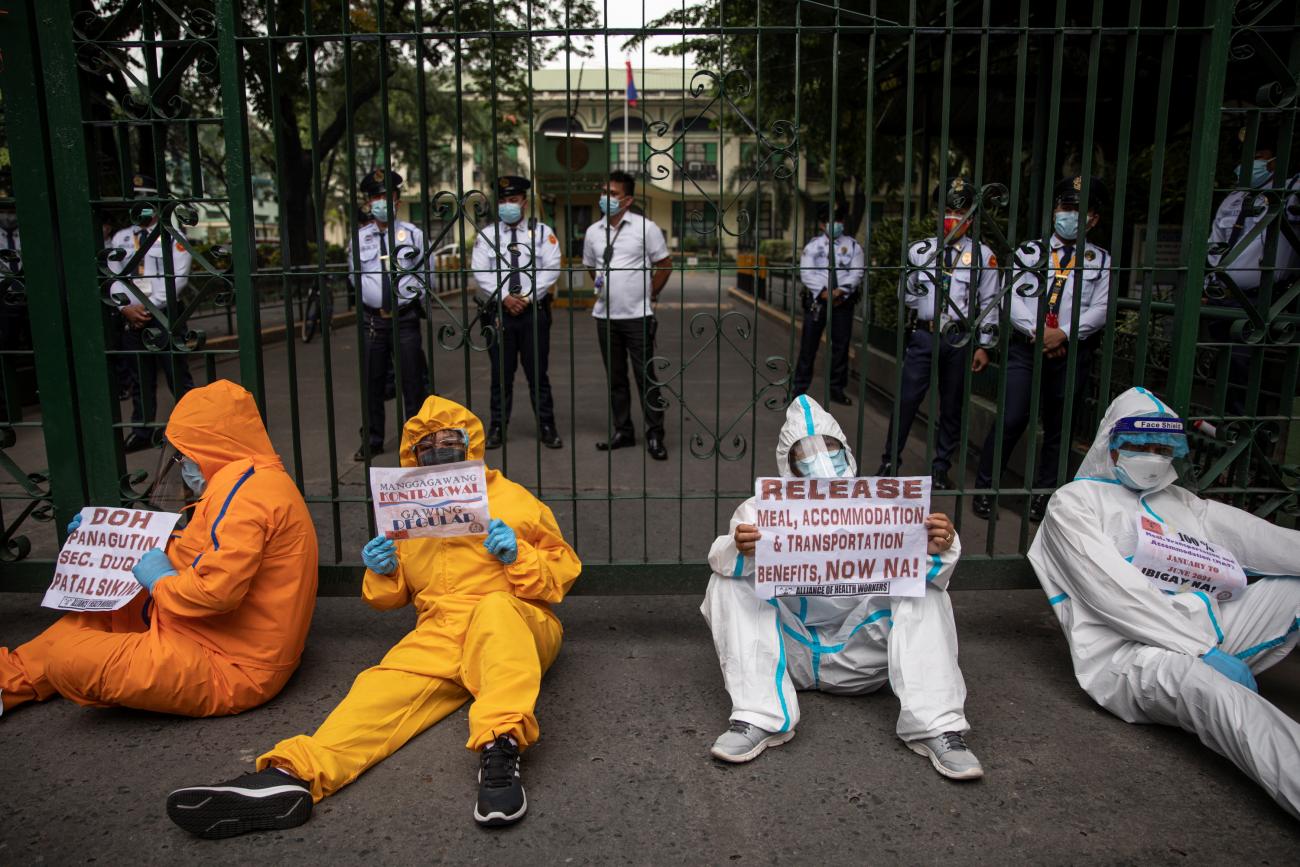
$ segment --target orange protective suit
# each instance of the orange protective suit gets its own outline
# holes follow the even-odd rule
[[[558,654],[563,630],[549,604],[560,602],[581,571],[580,560],[563,538],[549,507],[493,469],[486,470],[490,515],[507,523],[517,534],[517,559],[507,566],[484,548],[482,535],[396,541],[398,565],[392,575],[365,572],[362,597],[373,607],[385,611],[413,602],[418,612],[417,625],[374,667],[360,673],[347,696],[313,735],[289,738],[258,759],[257,768],[282,767],[310,784],[315,801],[334,792],[473,697],[467,747],[477,751],[501,735],[512,734],[522,750],[539,737],[534,708],[542,676]],[[400,455],[402,466],[416,466],[413,447],[420,439],[438,429],[461,428],[468,433],[467,460],[481,460],[485,450],[482,424],[467,408],[433,395],[404,427]]]
[[[277,694],[298,664],[314,608],[317,584],[317,539],[304,499],[274,452],[251,395],[238,385],[222,380],[188,392],[175,407],[165,433],[176,449],[199,464],[207,484],[186,528],[173,536],[166,552],[177,572],[156,582],[151,598],[144,590],[126,607],[115,612],[67,614],[35,639],[11,651],[0,647],[0,699],[4,711],[29,700],[45,700],[57,693],[84,705],[123,706],[193,716],[232,714],[260,705]]]

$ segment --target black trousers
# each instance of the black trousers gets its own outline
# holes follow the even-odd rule
[[[540,427],[555,427],[553,398],[548,373],[551,322],[551,306],[549,296],[539,304],[531,302],[521,314],[512,315],[500,309],[494,323],[496,327],[496,343],[488,349],[491,365],[490,408],[492,427],[508,423],[512,412],[514,379],[518,366],[522,365],[529,388],[530,401]]]
[[[647,364],[654,354],[654,342],[657,325],[657,319],[653,316],[631,319],[596,319],[598,341],[608,377],[614,433],[631,436],[635,433],[631,418],[631,396],[628,380],[628,367],[630,362],[645,420],[645,434],[647,439],[653,438],[662,440],[664,434],[662,405],[658,387],[647,386]]]
[[[902,454],[917,412],[927,396],[931,378],[932,350],[936,336],[919,326],[911,333],[905,351],[899,400],[899,426],[896,435],[892,428],[887,436],[881,463],[889,463],[891,446],[896,446],[899,457],[893,468],[896,473],[902,464]],[[960,438],[961,413],[964,402],[963,389],[965,351],[940,338],[938,359],[939,415],[936,447],[932,464],[933,472],[946,472],[952,465],[952,459]]]
[[[143,343],[142,330],[126,327],[121,334],[121,349],[134,354],[125,357],[129,363],[122,366],[121,371],[126,375],[132,403],[132,435],[151,437],[152,431],[146,424],[155,421],[157,373],[161,368],[175,402],[195,386],[184,353],[150,351]]]
[[[816,316],[811,314],[812,303],[811,293],[805,293],[803,302],[804,306],[803,326],[799,354],[792,383],[792,393],[796,396],[806,393],[813,379],[816,358],[821,338],[826,326],[827,310],[831,309],[831,357],[830,390],[837,393],[845,391],[848,381],[848,352],[852,337],[852,330],[854,303],[848,302],[837,305],[820,302]]]
[[[1080,399],[1089,374],[1096,344],[1095,339],[1072,345],[1070,351],[1078,354],[1074,392],[1068,393],[1067,369],[1069,354],[1056,359],[1042,358],[1039,407],[1043,425],[1043,443],[1037,466],[1034,487],[1055,487],[1062,435],[1062,420],[1065,403],[1068,399],[1076,406],[1082,406]],[[1008,377],[1002,412],[1004,423],[1002,447],[1002,468],[1006,470],[1011,453],[1028,426],[1034,358],[1042,352],[1041,344],[1028,344],[1018,336],[1014,336],[1008,351]],[[978,487],[987,487],[992,483],[995,427],[987,435],[981,455],[976,483]]]
[[[423,351],[420,325],[421,321],[415,301],[400,309],[395,318],[385,318],[371,312],[371,308],[364,308],[364,357],[368,396],[367,414],[369,443],[372,450],[382,448],[385,437],[385,384],[389,379],[393,365],[394,324],[396,325],[397,357],[401,375],[401,397],[400,416],[404,421],[418,412],[428,394],[426,361]]]

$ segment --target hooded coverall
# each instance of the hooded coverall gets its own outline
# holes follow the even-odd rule
[[[1146,389],[1133,388],[1118,396],[1109,408],[1075,480],[1054,493],[1028,556],[1070,645],[1075,675],[1082,688],[1100,705],[1127,722],[1175,725],[1198,735],[1203,743],[1235,763],[1291,814],[1300,817],[1300,726],[1263,697],[1221,674],[1197,658],[1214,648],[1237,657],[1258,674],[1283,659],[1300,637],[1300,579],[1293,577],[1300,558],[1300,534],[1168,483],[1143,492],[1132,491],[1118,480],[1110,454],[1110,432],[1119,419],[1147,414],[1176,415]],[[1203,592],[1162,593],[1130,561],[1138,545],[1137,517],[1140,513],[1232,552],[1249,576],[1266,576],[1250,584],[1237,598],[1222,602]]]
[[[418,613],[416,626],[375,666],[360,673],[348,694],[313,735],[285,739],[256,761],[258,770],[280,766],[309,783],[315,801],[332,794],[473,697],[469,718],[469,749],[478,751],[502,735],[511,735],[523,750],[540,734],[534,708],[543,674],[559,653],[563,628],[549,605],[560,602],[578,576],[582,564],[564,539],[548,506],[492,468],[486,474],[490,513],[516,531],[517,559],[507,566],[484,548],[482,535],[397,540],[397,567],[391,575],[365,571],[362,596],[374,609],[389,610],[413,603]],[[485,451],[482,424],[467,408],[433,395],[404,426],[400,454],[401,466],[415,466],[414,445],[425,436],[441,429],[463,429],[468,435],[467,460],[481,460]]]
[[[952,608],[946,589],[961,550],[958,539],[942,555],[931,555],[925,595],[918,597],[780,597],[765,601],[754,594],[754,557],[739,554],[733,537],[737,524],[757,524],[753,497],[739,505],[731,520],[729,534],[716,538],[709,555],[712,574],[701,610],[710,625],[732,707],[729,719],[744,721],[771,732],[791,731],[800,720],[796,689],[812,689],[841,694],[867,694],[888,683],[901,702],[897,733],[906,742],[970,729],[964,714],[965,684],[957,662],[958,646]],[[856,464],[839,423],[807,395],[799,396],[790,406],[775,450],[779,476],[793,476],[787,459],[794,444],[808,435],[827,435],[843,442],[851,473],[856,474]]]
[[[85,706],[122,706],[192,716],[230,715],[260,705],[277,694],[299,663],[315,603],[317,584],[317,538],[306,504],[274,452],[252,396],[238,385],[221,380],[187,393],[175,406],[165,432],[173,447],[199,465],[207,484],[186,528],[173,535],[166,552],[177,574],[166,576],[119,611],[67,614],[31,641],[11,651],[0,647],[0,696],[5,711],[29,700],[45,700],[57,693]]]

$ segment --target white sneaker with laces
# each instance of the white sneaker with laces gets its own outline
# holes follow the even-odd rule
[[[946,777],[956,780],[972,780],[981,778],[984,772],[980,762],[966,744],[962,732],[945,732],[937,736],[907,742],[908,748],[918,754],[929,758],[936,771]]]
[[[794,730],[782,732],[770,732],[744,721],[731,720],[729,729],[716,740],[710,752],[714,758],[731,763],[744,763],[752,760],[770,746],[777,746],[788,742],[795,734]]]

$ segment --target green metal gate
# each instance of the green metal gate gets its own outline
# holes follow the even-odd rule
[[[1108,317],[1095,367],[1064,405],[1065,442],[1055,480],[1065,482],[1109,398],[1135,383],[1157,390],[1189,418],[1205,422],[1183,480],[1193,488],[1293,526],[1300,506],[1296,263],[1265,269],[1256,291],[1239,289],[1229,266],[1259,239],[1266,263],[1299,248],[1300,208],[1285,186],[1295,173],[1300,14],[1294,3],[935,0],[689,0],[655,21],[603,0],[0,0],[3,105],[0,214],[16,211],[22,253],[0,250],[3,416],[0,426],[0,590],[43,587],[66,522],[83,503],[137,502],[150,482],[156,450],[124,451],[132,425],[123,382],[162,372],[238,380],[258,398],[274,441],[318,521],[325,591],[352,592],[360,572],[357,551],[372,532],[365,461],[351,460],[364,421],[363,328],[349,284],[360,263],[343,249],[357,227],[357,179],[378,168],[407,178],[399,213],[424,233],[413,274],[423,283],[425,386],[487,415],[488,355],[501,345],[478,311],[469,256],[478,227],[493,218],[495,178],[517,172],[535,181],[527,211],[552,229],[566,255],[552,313],[553,375],[564,450],[538,444],[521,382],[505,447],[488,459],[549,502],[586,564],[585,591],[660,592],[700,587],[708,545],[761,474],[788,401],[800,330],[799,252],[816,231],[816,207],[844,201],[847,228],[867,249],[865,302],[856,309],[852,357],[854,406],[838,412],[866,473],[897,413],[907,327],[900,290],[907,246],[936,232],[931,191],[961,174],[978,189],[971,230],[997,253],[998,305],[958,316],[953,334],[969,362],[994,313],[1000,313],[991,368],[966,375],[955,488],[935,501],[956,516],[965,541],[963,587],[1028,586],[1029,499],[1037,445],[1031,434],[987,490],[972,484],[983,433],[1002,430],[1012,284],[1025,274],[1013,251],[1050,233],[1053,185],[1063,176],[1102,177],[1111,193],[1089,241],[1113,254]],[[612,428],[582,246],[601,183],[619,166],[636,175],[639,207],[668,234],[674,269],[658,314],[658,349],[647,373],[667,413],[669,462],[652,461],[643,450],[595,452]],[[120,269],[135,260],[105,248],[109,234],[134,226],[163,248],[165,300],[153,301],[140,346],[122,344]],[[1249,176],[1257,149],[1274,151],[1273,180],[1254,196],[1258,225],[1216,247],[1209,240],[1219,203]],[[925,467],[937,446],[937,367],[908,464]],[[969,511],[972,496],[993,493],[999,507],[986,525]],[[388,464],[403,414],[400,397],[387,405]],[[827,403],[829,351],[822,347],[812,394]],[[161,430],[171,398],[160,382],[154,423]],[[154,179],[157,192],[135,197],[136,176]],[[625,101],[628,74],[641,92],[635,107]],[[184,280],[174,270],[183,254],[193,261]],[[1040,414],[1035,363],[1031,419]]]

